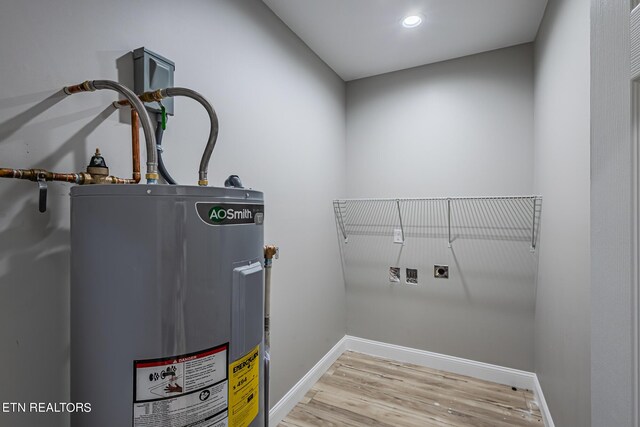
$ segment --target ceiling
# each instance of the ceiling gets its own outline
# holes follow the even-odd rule
[[[548,0],[263,0],[269,8],[323,60],[346,81],[441,61],[533,41],[536,35]],[[423,16],[423,24],[415,28],[404,28],[401,24],[403,17],[418,13]]]

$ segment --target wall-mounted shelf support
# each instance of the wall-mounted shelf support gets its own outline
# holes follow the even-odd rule
[[[405,238],[404,228],[403,224],[401,211],[400,206],[400,200],[398,199],[396,199],[396,205],[397,207],[399,220],[400,228],[402,236],[402,243],[404,246]]]
[[[452,247],[451,228],[451,198],[447,199],[447,208],[448,228],[448,247],[450,248]]]
[[[532,217],[531,238],[531,246],[530,248],[531,252],[535,252],[536,246],[536,228],[537,230],[536,223],[537,209],[538,199],[534,198],[533,202]]]
[[[342,209],[345,203],[336,200],[334,203],[334,213],[340,230],[344,239],[344,243],[348,243],[348,237],[346,231]]]

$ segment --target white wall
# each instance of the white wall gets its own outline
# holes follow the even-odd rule
[[[590,274],[590,122],[589,3],[579,0],[550,0],[535,46],[535,189],[545,197],[541,234],[539,272],[536,311],[535,367],[556,425],[563,426],[590,426],[590,312],[589,308]]]
[[[130,175],[130,130],[108,106],[115,97],[113,93],[82,94],[67,98],[51,96],[63,86],[89,79],[118,79],[130,83],[131,63],[126,53],[143,45],[176,61],[176,84],[196,88],[212,101],[220,118],[220,136],[210,167],[210,183],[220,186],[227,175],[237,172],[248,186],[265,191],[267,218],[264,239],[281,247],[281,258],[274,264],[272,307],[272,405],[345,334],[344,288],[340,271],[331,200],[344,194],[345,168],[345,84],[272,14],[259,0],[191,0],[185,4],[166,0],[152,2],[64,0],[53,2],[29,2],[9,0],[0,2],[0,167],[41,167],[58,171],[82,171],[96,145],[101,148],[113,173],[124,176]],[[0,312],[0,365],[3,377],[0,402],[60,402],[69,399],[69,209],[68,184],[50,183],[49,212],[38,214],[36,184],[17,180],[0,181]],[[177,98],[175,115],[165,135],[166,163],[179,182],[196,184],[199,158],[209,130],[205,114],[196,103]],[[49,427],[67,426],[66,416],[13,416],[0,413],[0,424],[20,427],[45,422]]]
[[[355,197],[501,196],[531,194],[533,189],[533,84],[532,45],[528,44],[347,83],[347,162],[348,196]],[[352,236],[344,249],[347,290],[347,331],[351,335],[527,370],[533,370],[533,327],[537,255],[529,252],[530,242],[505,240],[499,238],[457,239],[450,250],[445,237],[408,237],[405,246],[393,245],[391,235],[372,234],[365,236]],[[389,285],[388,267],[419,268],[420,285]],[[469,205],[466,212],[454,212],[457,224],[466,216],[467,225],[473,227],[479,212]],[[444,281],[433,278],[433,264],[449,264],[451,279]],[[408,221],[428,223],[434,220],[430,213],[405,212]],[[393,210],[387,217],[381,215],[378,222],[392,221]]]

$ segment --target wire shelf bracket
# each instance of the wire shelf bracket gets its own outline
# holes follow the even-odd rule
[[[334,212],[336,220],[343,237],[345,245],[348,242],[348,238],[344,222],[344,217],[343,212],[346,202],[339,200],[334,200]]]
[[[451,226],[451,225],[451,198],[447,199],[447,208],[448,228],[448,248],[452,248]]]
[[[396,199],[396,204],[398,212],[399,221],[402,239],[402,245],[404,245],[405,240],[404,225],[403,227],[402,215],[400,207],[400,200],[398,199]]]

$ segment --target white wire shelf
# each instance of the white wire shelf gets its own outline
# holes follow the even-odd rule
[[[536,249],[543,197],[535,195],[528,196],[425,198],[367,199],[340,199],[333,202],[337,226],[346,244],[351,236],[393,236],[395,231],[399,229],[402,234],[402,241],[412,238],[442,238],[447,240],[449,247],[458,239],[479,239],[502,240],[529,242],[532,251]]]

